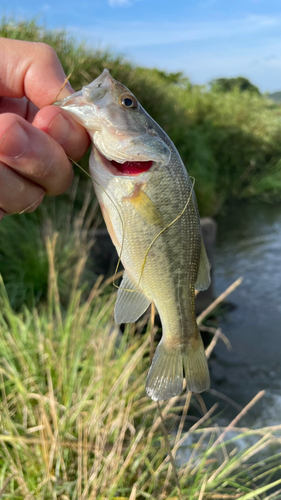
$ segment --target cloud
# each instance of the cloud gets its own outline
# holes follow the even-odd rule
[[[213,5],[217,4],[218,0],[204,0],[202,3],[198,4],[202,10],[203,7],[205,9],[206,7],[215,6]]]
[[[119,51],[137,64],[150,67],[158,67],[168,71],[182,71],[188,75],[194,83],[205,83],[215,78],[223,76],[229,77],[242,75],[247,77],[263,91],[269,90],[273,91],[280,88],[281,46],[281,40],[279,35],[281,28],[281,16],[248,15],[235,19],[228,19],[212,21],[192,22],[149,22],[133,21],[129,22],[96,20],[93,28],[77,30],[79,37],[86,39],[89,43]]]
[[[249,15],[243,18],[232,19],[210,22],[147,22],[136,21],[124,22],[108,20],[106,23],[101,22],[97,23],[89,29],[85,28],[80,30],[82,36],[89,39],[89,42],[95,42],[95,40],[102,40],[107,44],[122,50],[131,49],[134,47],[141,47],[157,45],[163,45],[182,42],[206,41],[212,39],[223,39],[235,36],[249,35],[278,27],[281,27],[281,17],[276,16],[256,15]],[[114,3],[129,2],[129,0],[108,0]],[[75,28],[70,28],[70,30],[75,30]]]
[[[279,60],[278,59],[277,55],[276,55],[270,54],[272,55],[267,55],[263,57],[263,61],[266,63],[272,63],[272,62],[274,63]]]
[[[129,6],[131,4],[129,0],[108,0],[108,4],[112,7],[120,7]]]

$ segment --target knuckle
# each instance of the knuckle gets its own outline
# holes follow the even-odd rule
[[[43,56],[46,61],[51,62],[51,63],[58,60],[58,57],[56,51],[49,45],[43,42],[38,42],[37,45],[38,50],[42,53]]]
[[[0,206],[6,213],[13,214],[25,212],[30,212],[35,210],[43,200],[46,191],[43,188],[24,178],[19,175],[7,166],[0,162]]]
[[[58,190],[57,189],[57,194],[61,194],[68,190],[70,187],[72,183],[74,174],[72,166],[72,164],[67,159],[67,164],[63,167],[65,167],[64,170],[65,173],[63,179],[61,179],[61,183]]]
[[[59,195],[65,192],[71,186],[73,179],[73,175],[74,175],[71,163],[70,163],[68,159],[67,161],[60,164],[59,174],[57,171],[57,182],[54,182],[52,186],[52,194],[55,195]]]
[[[37,181],[40,185],[45,187],[47,194],[52,195],[57,195],[61,194],[67,190],[70,186],[72,182],[73,178],[73,171],[70,163],[68,159],[62,155],[54,155],[49,162],[44,163],[40,163],[37,167]]]
[[[41,185],[49,185],[56,182],[56,178],[62,162],[63,160],[63,151],[58,144],[51,140],[48,135],[41,131],[40,132],[37,137],[41,139],[40,146],[38,141],[33,160],[32,170],[31,174],[36,176],[37,182]]]

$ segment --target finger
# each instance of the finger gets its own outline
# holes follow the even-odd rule
[[[45,192],[43,188],[22,177],[3,163],[0,162],[0,221],[1,219],[1,211],[3,216],[7,213],[10,214],[20,213],[24,211],[30,212],[36,209],[43,199],[45,194]]]
[[[13,113],[18,115],[26,119],[27,121],[32,122],[34,119],[38,110],[38,108],[24,97],[22,98],[16,98],[0,97],[0,114],[7,113]]]
[[[61,145],[68,156],[74,160],[77,161],[83,157],[90,145],[90,139],[84,127],[76,122],[69,113],[66,112],[55,106],[48,106],[38,112],[33,122],[34,126],[47,133]]]
[[[0,38],[0,51],[1,55],[0,64],[0,96],[8,97],[20,98],[25,96],[39,108],[54,103],[61,88],[65,81],[66,77],[57,55],[55,51],[48,45],[40,43],[22,41]],[[67,83],[58,97],[61,99],[69,95],[73,92],[69,83]]]
[[[0,160],[13,169],[19,174],[44,188],[47,194],[54,195],[60,194],[66,190],[70,186],[73,176],[73,172],[72,167],[62,147],[53,139],[45,133],[28,123],[20,117],[13,114],[0,115]]]

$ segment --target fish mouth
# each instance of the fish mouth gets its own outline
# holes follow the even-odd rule
[[[140,174],[149,171],[155,162],[151,160],[143,161],[133,161],[129,160],[122,163],[117,162],[116,160],[107,158],[98,150],[96,146],[94,146],[94,150],[95,156],[113,175],[118,176],[136,176]]]
[[[122,164],[114,160],[111,160],[110,162],[113,168],[114,168],[118,171],[120,175],[138,175],[144,172],[145,172],[151,168],[153,164],[153,161],[149,160],[150,161],[127,161]]]

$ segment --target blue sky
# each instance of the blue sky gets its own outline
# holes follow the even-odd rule
[[[193,83],[204,84],[216,77],[226,77],[245,76],[258,86],[262,92],[281,90],[281,0],[88,0],[1,0],[0,13],[20,19],[29,19],[39,15],[39,22],[50,28],[64,28],[80,40],[87,40],[92,46],[109,48],[125,56],[136,64],[163,69],[169,71],[183,71]]]

